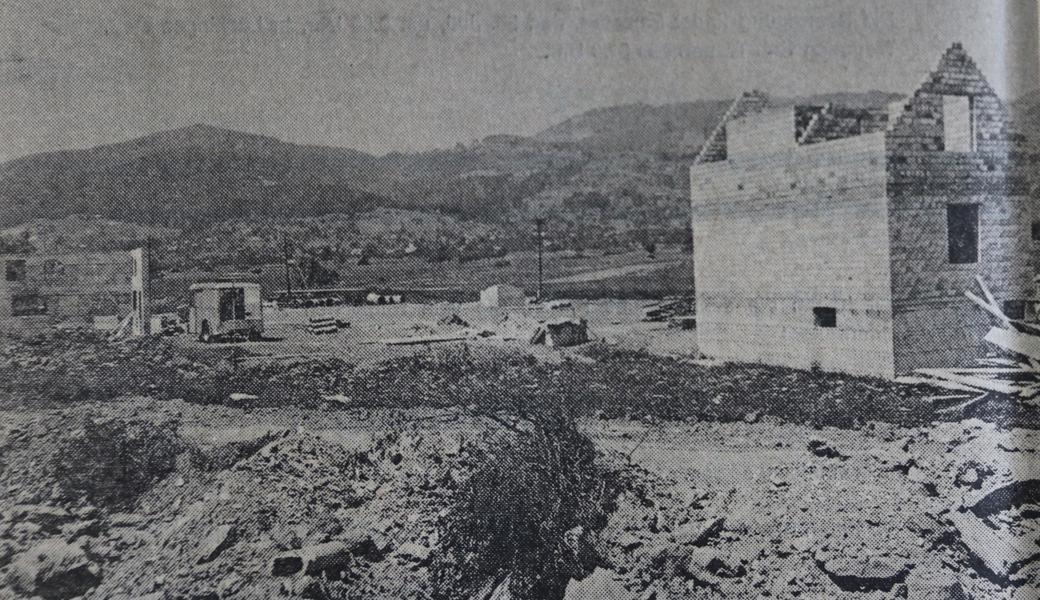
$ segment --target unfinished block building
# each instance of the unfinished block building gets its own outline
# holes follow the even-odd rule
[[[147,259],[145,249],[126,251],[48,255],[0,255],[0,264],[5,269],[0,285],[0,330],[19,332],[44,330],[57,325],[91,327],[115,330],[120,329],[131,336],[147,333],[149,314]]]
[[[760,93],[749,93],[736,100],[691,167],[691,185],[698,343],[702,353],[724,359],[890,377],[924,367],[962,366],[985,353],[986,315],[962,295],[981,275],[1010,316],[1025,317],[1033,291],[1039,227],[1034,224],[1036,200],[1029,181],[1039,165],[1009,121],[1008,110],[958,43],[944,53],[938,66],[909,98],[876,109],[811,106],[772,108]]]

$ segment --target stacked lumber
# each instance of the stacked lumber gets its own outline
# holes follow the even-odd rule
[[[1008,353],[1009,358],[989,358],[979,359],[977,367],[944,369],[932,368],[915,370],[920,377],[901,378],[906,383],[924,383],[956,391],[978,394],[975,398],[946,410],[963,409],[983,401],[991,393],[1016,397],[1028,403],[1040,405],[1040,348],[1040,325],[1007,317],[981,278],[976,277],[982,296],[966,291],[965,296],[989,314],[997,324],[991,328],[983,339]]]
[[[396,338],[388,338],[380,341],[385,345],[391,346],[404,345],[414,345],[450,342],[467,340],[475,335],[468,330],[459,333],[419,336]]]
[[[337,321],[331,317],[310,317],[308,326],[307,328],[309,333],[316,335],[320,335],[336,333],[339,328]]]
[[[664,322],[683,317],[693,316],[695,309],[695,302],[693,298],[680,298],[678,299],[667,300],[646,306],[643,319],[644,322]]]

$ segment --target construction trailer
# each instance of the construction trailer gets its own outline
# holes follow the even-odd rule
[[[705,145],[690,171],[696,296],[697,342],[700,352],[720,359],[890,377],[920,369],[961,366],[992,351],[983,338],[989,327],[987,316],[962,295],[982,276],[1009,317],[1029,320],[1040,238],[1040,213],[1037,209],[1037,157],[1012,121],[1008,110],[959,43],[943,54],[937,68],[906,98],[875,108],[824,106],[774,106],[760,93],[749,93],[736,100]]]
[[[0,264],[4,271],[0,284],[0,330],[15,332],[33,332],[59,327],[97,328],[122,335],[143,335],[149,331],[149,308],[147,254],[144,247],[126,251],[12,255],[0,255]]]
[[[256,283],[226,282],[204,282],[192,284],[189,289],[188,334],[197,335],[200,340],[205,342],[228,339],[242,339],[257,340],[261,338],[264,330],[263,307],[260,284]]]

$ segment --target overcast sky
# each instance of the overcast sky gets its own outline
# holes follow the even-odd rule
[[[95,145],[200,122],[275,136],[290,141],[354,147],[375,153],[444,147],[498,133],[530,134],[590,108],[630,102],[659,103],[730,96],[755,87],[779,95],[876,89],[909,93],[952,42],[961,40],[1002,95],[1016,95],[1037,86],[1037,0],[455,0],[0,0],[0,160],[44,150]]]

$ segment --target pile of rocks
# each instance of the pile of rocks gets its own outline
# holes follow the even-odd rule
[[[824,432],[803,442],[804,464],[801,470],[773,473],[769,489],[702,490],[685,481],[657,481],[644,487],[652,493],[622,495],[601,542],[610,576],[628,591],[620,598],[861,598],[900,597],[937,599],[976,598],[1017,599],[1031,597],[1029,590],[1040,589],[1040,473],[1034,463],[1040,435],[1031,430],[1001,430],[977,419],[908,430],[878,427],[879,442],[865,449],[847,446],[840,435]],[[875,496],[850,496],[852,490],[866,488],[874,480]],[[836,523],[824,512],[843,517]]]
[[[284,430],[258,434],[256,440],[189,447],[178,461],[178,468],[126,509],[93,507],[59,493],[47,494],[48,485],[2,490],[0,507],[6,507],[0,528],[0,597],[87,598],[267,598],[276,596],[397,598],[429,588],[429,563],[438,543],[437,529],[447,498],[466,475],[473,442],[460,435],[395,433],[352,450],[315,432]],[[65,432],[34,429],[31,436],[13,435],[18,468],[45,461],[45,454]],[[38,500],[38,504],[17,503],[18,498]],[[4,450],[12,448],[9,433]],[[29,457],[26,446],[38,449]],[[46,469],[38,477],[47,481]]]

